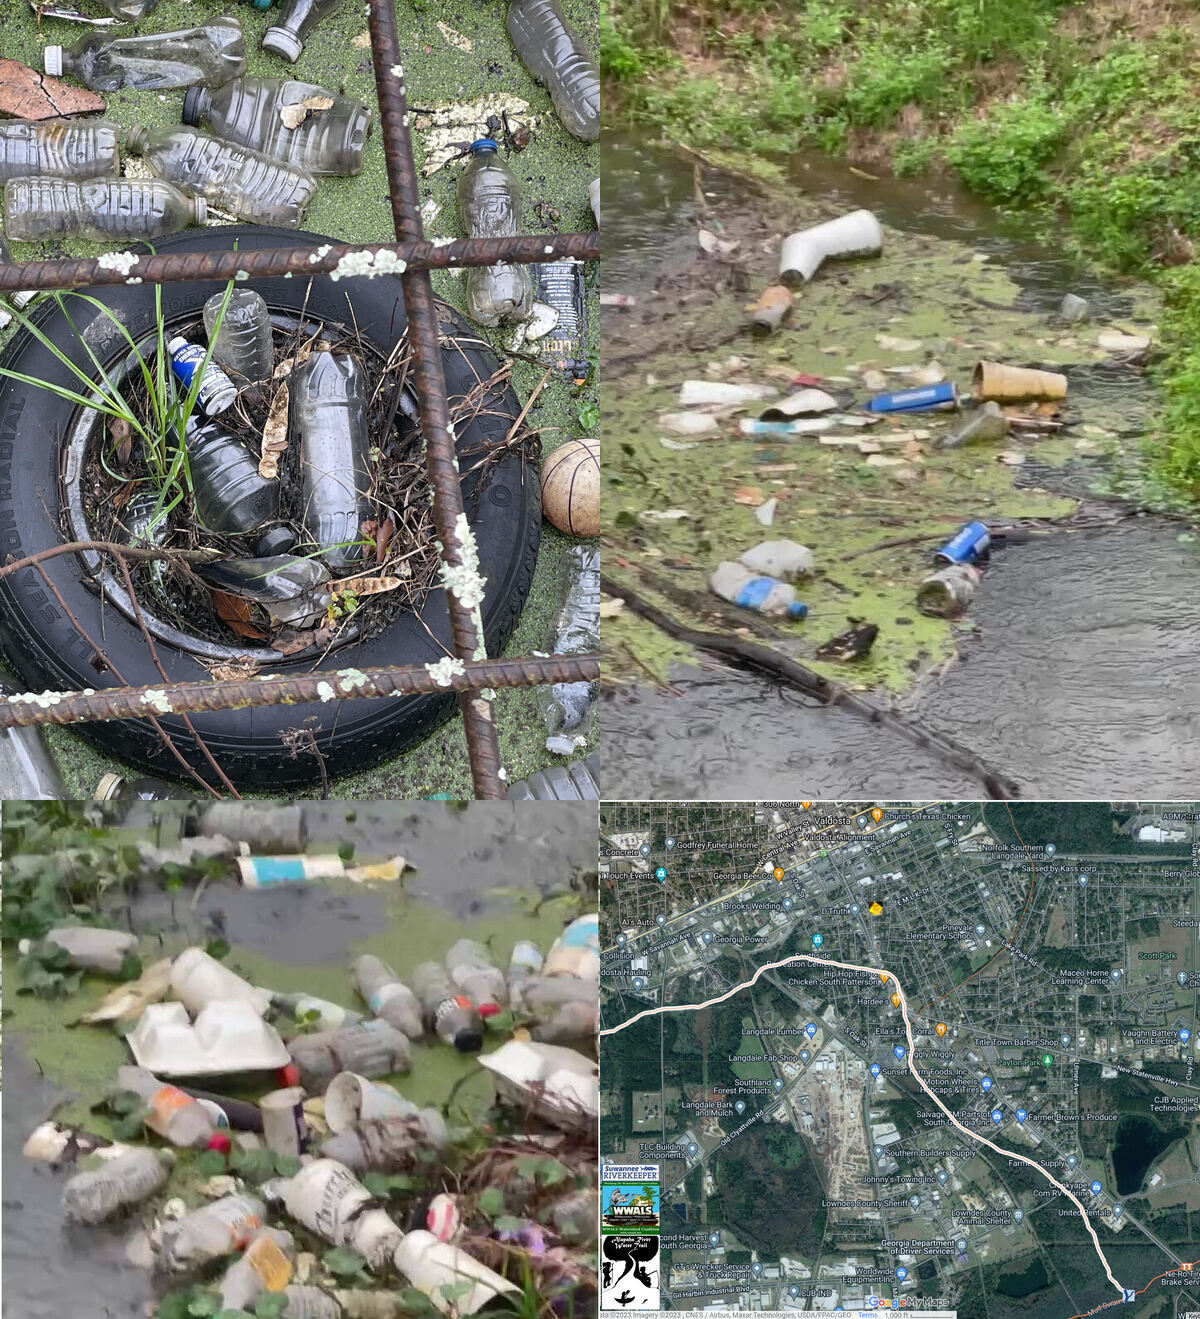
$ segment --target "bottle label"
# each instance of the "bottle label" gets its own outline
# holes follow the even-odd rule
[[[225,1206],[213,1206],[220,1209],[221,1217],[229,1219],[226,1223],[229,1233],[229,1250],[243,1250],[264,1224],[256,1213],[246,1211],[236,1200]]]
[[[292,1266],[287,1256],[272,1237],[264,1235],[257,1238],[246,1250],[244,1258],[269,1292],[281,1292],[286,1288],[291,1278]]]
[[[734,603],[741,607],[753,609],[757,609],[761,607],[774,587],[778,584],[775,579],[768,577],[756,577],[747,582],[740,590],[735,598]]]
[[[193,1098],[174,1086],[167,1085],[162,1087],[151,1096],[148,1105],[149,1111],[146,1123],[154,1129],[165,1129],[174,1113],[196,1102]]]
[[[195,401],[206,414],[220,398],[234,388],[229,378],[222,369],[210,360],[203,372]],[[174,372],[187,389],[191,389],[195,377],[202,367],[206,354],[198,345],[184,344],[171,351],[171,359]]]

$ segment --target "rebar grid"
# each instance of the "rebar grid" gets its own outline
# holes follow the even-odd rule
[[[477,798],[503,798],[499,747],[487,689],[594,680],[600,675],[598,655],[487,659],[479,604],[471,604],[470,578],[477,560],[474,539],[465,518],[443,369],[430,269],[512,263],[527,264],[567,257],[594,261],[600,254],[597,232],[464,239],[438,244],[425,241],[393,0],[370,0],[369,25],[396,244],[330,245],[322,249],[274,248],[250,252],[150,254],[135,256],[130,266],[86,258],[0,264],[0,292],[80,288],[131,282],[148,284],[326,274],[334,278],[400,273],[414,357],[413,381],[420,405],[434,515],[444,573],[453,651],[452,663],[322,672],[299,676],[259,675],[254,678],[168,683],[152,688],[121,687],[58,693],[23,693],[0,700],[0,728],[141,718],[268,705],[457,691]],[[371,252],[370,267],[345,258]]]

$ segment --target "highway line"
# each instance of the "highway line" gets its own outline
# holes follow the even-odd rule
[[[945,1105],[916,1069],[914,1058],[915,1045],[906,999],[897,978],[886,970],[842,962],[807,954],[798,954],[760,967],[750,979],[721,995],[697,1004],[666,1005],[643,1010],[620,1025],[599,1031],[600,1036],[614,1035],[643,1019],[665,1013],[697,1011],[721,1003],[742,990],[751,986],[766,972],[799,962],[856,971],[890,981],[894,984],[904,1022],[908,1046],[906,1053],[908,1068],[921,1088],[956,1129],[1002,1156],[1022,1162],[1042,1175],[1075,1205],[1079,1211],[1085,1228],[1091,1238],[1109,1281],[1124,1297],[1125,1289],[1112,1272],[1096,1232],[1081,1202],[1069,1188],[1058,1181],[1040,1164],[1024,1155],[1002,1148],[963,1125]]]

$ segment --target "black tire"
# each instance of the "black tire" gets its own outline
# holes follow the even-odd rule
[[[239,787],[277,791],[320,779],[313,755],[290,756],[280,736],[301,725],[312,730],[331,776],[367,768],[420,740],[454,712],[454,698],[449,694],[199,713],[192,716],[194,726],[225,771]],[[483,614],[488,654],[499,654],[512,633],[530,588],[540,539],[539,482],[516,455],[494,464],[480,487],[481,440],[502,441],[521,406],[512,389],[491,398],[489,412],[463,427],[458,441],[464,498],[487,583]],[[60,446],[76,410],[48,392],[3,380],[0,384],[0,555],[21,558],[60,543]],[[91,651],[32,567],[0,580],[0,644],[23,680],[34,690],[121,686],[110,672],[96,672]],[[101,598],[76,556],[60,556],[43,565],[69,608],[132,686],[162,682],[137,626]],[[433,591],[421,615],[405,612],[374,639],[340,648],[317,662],[280,660],[271,667],[280,672],[436,662],[450,646],[444,591]],[[307,315],[350,325],[387,352],[407,324],[399,278],[331,279],[312,278]],[[180,768],[148,721],[132,720],[76,726],[100,750],[157,774],[177,776]],[[155,244],[158,251],[215,251],[293,245],[314,246],[331,240],[297,231],[233,226],[185,233]],[[78,383],[28,331],[19,332],[0,358],[5,366],[49,382]],[[93,291],[119,316],[135,341],[153,329],[153,287],[121,285]],[[497,361],[485,348],[468,345],[442,354],[451,400],[475,384],[472,367],[486,380]],[[168,325],[196,319],[203,302],[222,286],[197,282],[163,286],[163,308]],[[308,279],[260,280],[254,285],[275,311],[299,313],[309,287]],[[172,682],[210,676],[196,657],[158,641],[159,656]],[[210,781],[215,777],[179,716],[165,716],[161,721],[189,762]],[[43,331],[60,346],[71,343],[75,335],[54,302],[34,314]],[[80,334],[102,313],[67,294],[71,318]],[[93,344],[106,369],[123,357],[124,340]],[[475,335],[470,326],[446,309],[443,333]]]

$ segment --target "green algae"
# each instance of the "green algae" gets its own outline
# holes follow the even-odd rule
[[[410,107],[414,109],[508,93],[527,101],[538,120],[532,144],[508,158],[525,191],[524,231],[537,233],[550,207],[560,215],[553,223],[561,231],[587,231],[594,227],[587,187],[598,171],[595,147],[572,138],[558,122],[546,93],[523,68],[506,34],[503,3],[469,6],[452,2],[412,4],[396,0],[400,52]],[[261,50],[260,39],[279,11],[202,0],[162,0],[151,19],[128,32],[189,27],[224,12],[237,12],[245,30],[248,75],[280,76],[286,73],[358,97],[377,111],[377,101],[363,6],[348,3],[320,23],[295,67]],[[412,750],[371,771],[336,780],[336,795],[351,798],[427,796],[434,792],[474,795],[462,721],[458,716]],[[322,178],[303,228],[349,242],[391,241],[394,231],[381,133],[376,125],[367,146],[362,173],[354,178]],[[504,653],[513,656],[549,649],[558,609],[562,564],[573,542],[544,523],[541,549],[525,609]],[[494,706],[504,768],[511,782],[565,758],[548,753],[533,691],[500,690]],[[582,433],[578,411],[598,398],[594,378],[580,388],[555,371],[527,418],[548,449]],[[84,31],[77,25],[45,20],[40,34],[26,5],[14,3],[0,21],[0,42],[6,55],[40,70],[46,44],[73,44]],[[87,797],[113,763],[68,729],[52,728],[46,736],[70,794]],[[106,117],[123,127],[177,124],[184,92],[140,92],[124,89],[106,96]],[[462,237],[455,201],[459,165],[453,163],[420,180],[421,202],[441,208],[425,230],[430,238]],[[72,240],[45,244],[12,243],[14,260],[99,255],[107,246]],[[565,0],[563,11],[592,50],[598,38],[598,12],[593,0]],[[464,311],[462,278],[441,270],[431,275],[437,296]],[[512,378],[521,400],[528,398],[545,369],[516,358]],[[594,354],[599,327],[595,280],[588,281],[588,355]],[[438,27],[441,21],[472,44],[470,52],[454,47]],[[413,144],[418,170],[426,158],[421,130],[413,129]],[[481,330],[501,354],[503,335]]]

